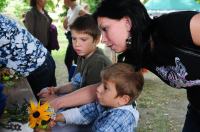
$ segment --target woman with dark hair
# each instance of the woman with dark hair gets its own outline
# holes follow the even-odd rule
[[[133,65],[138,71],[142,68],[147,68],[167,84],[173,87],[186,89],[189,103],[188,110],[183,131],[186,132],[191,131],[195,132],[200,131],[200,82],[200,72],[197,71],[200,64],[200,13],[193,11],[185,11],[166,14],[152,20],[149,16],[143,4],[138,0],[118,0],[117,2],[114,0],[104,0],[93,15],[97,20],[102,32],[102,41],[109,47],[116,52],[122,53],[120,56],[119,60]]]
[[[35,37],[40,40],[43,44],[48,50],[50,53],[51,51],[51,50],[48,44],[49,44],[49,32],[50,26],[52,22],[52,20],[45,9],[44,9],[46,2],[46,0],[30,0],[30,6],[32,7],[31,10],[26,13],[25,18],[25,23],[24,23],[29,32]]]
[[[185,122],[183,132],[200,132],[200,72],[198,72],[200,65],[200,13],[193,11],[188,11],[176,12],[163,15],[154,19],[150,18],[143,4],[138,0],[103,0],[94,14],[102,33],[102,41],[115,52],[120,53],[119,61],[131,64],[138,70],[142,68],[147,68],[167,84],[173,87],[186,89],[189,103]],[[51,105],[56,108],[85,104],[96,97],[90,98],[94,91],[90,90],[96,86],[91,86],[87,88],[84,88],[69,95],[62,99],[66,102],[58,104],[56,100],[52,100]],[[69,102],[71,100],[82,95],[87,95],[87,92],[90,97],[81,97],[81,100]]]

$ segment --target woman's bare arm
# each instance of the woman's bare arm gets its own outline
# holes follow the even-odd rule
[[[194,16],[193,17],[191,20],[190,24],[190,28],[193,41],[197,46],[200,46],[200,13]]]
[[[92,84],[94,85],[90,85],[80,89],[68,94],[57,98],[51,101],[50,100],[50,105],[56,110],[61,109],[59,108],[64,108],[78,106],[86,104],[92,102],[96,99],[96,90],[99,84]]]
[[[80,10],[79,12],[79,16],[82,16],[88,14],[88,12],[84,10]]]
[[[55,87],[50,87],[44,88],[37,94],[40,98],[44,98],[48,97],[52,95],[59,94],[57,95],[62,94],[68,93],[73,91],[72,86],[70,81],[69,83],[67,83],[61,86]],[[44,99],[43,99],[44,101],[46,100]]]
[[[63,23],[64,30],[65,28],[67,31],[68,25],[68,21],[67,17],[65,17]]]
[[[73,91],[71,82],[70,82],[68,83],[67,83],[61,86],[55,87],[55,94],[62,94],[69,93]]]

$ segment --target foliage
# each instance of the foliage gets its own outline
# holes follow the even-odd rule
[[[83,0],[83,2],[89,5],[90,12],[93,13],[98,5],[101,1],[102,0]]]
[[[46,6],[46,10],[51,11],[55,12],[54,11],[54,10],[56,7],[57,3],[53,3],[55,2],[52,0],[47,0]]]
[[[200,4],[200,0],[195,0],[196,2]]]
[[[15,81],[19,79],[21,77],[18,73],[11,69],[5,68],[0,68],[0,82],[4,84],[5,88],[11,88],[15,85]]]
[[[4,1],[0,1],[0,11],[3,11],[3,9],[10,12],[8,13],[11,14],[11,15],[21,19],[24,13],[25,13],[31,8],[30,5],[30,0],[14,0],[16,1],[10,0],[2,0]],[[45,7],[48,11],[53,12],[54,12],[54,9],[56,8],[56,4],[58,4],[53,2],[57,2],[52,0],[47,0],[47,3]]]
[[[55,2],[52,0],[47,0],[46,3],[46,4],[45,8],[49,11],[54,11],[55,8],[57,3],[53,3]],[[26,5],[29,5],[30,1],[31,0],[23,0],[23,3],[26,3]]]
[[[68,7],[64,5],[62,7],[63,12],[60,14],[58,15],[61,17],[65,17],[67,15]]]
[[[2,11],[7,4],[7,0],[1,0],[0,3],[0,13]]]

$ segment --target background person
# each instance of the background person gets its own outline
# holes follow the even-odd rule
[[[77,17],[87,14],[87,13],[81,6],[77,4],[76,0],[64,0],[65,7],[66,6],[70,9],[68,9],[66,18],[64,19],[63,26],[66,31],[66,33],[65,33],[68,40],[68,45],[65,56],[65,60],[64,60],[66,67],[67,65],[68,73],[70,73],[70,69],[73,63],[77,63],[77,56],[78,56],[74,50],[72,45],[72,41],[70,29],[69,27],[74,21]],[[70,78],[69,81],[71,81]]]
[[[25,21],[24,23],[29,32],[35,37],[42,42],[44,46],[48,49],[49,52],[51,52],[50,46],[48,45],[49,43],[49,34],[50,26],[52,22],[52,20],[50,16],[49,16],[47,12],[44,8],[46,3],[46,0],[30,0],[30,6],[32,7],[31,10],[26,13],[25,17]]]

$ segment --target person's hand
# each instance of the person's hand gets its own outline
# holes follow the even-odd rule
[[[48,102],[50,102],[55,99],[59,97],[58,96],[54,94],[49,94],[51,95],[48,95],[42,98],[40,98],[41,103]]]
[[[51,119],[49,123],[48,124],[49,127],[54,127],[56,125],[56,121],[52,119]]]
[[[41,98],[45,98],[51,95],[55,95],[56,89],[55,91],[55,87],[46,87],[48,88],[44,88],[36,95],[39,96]]]

